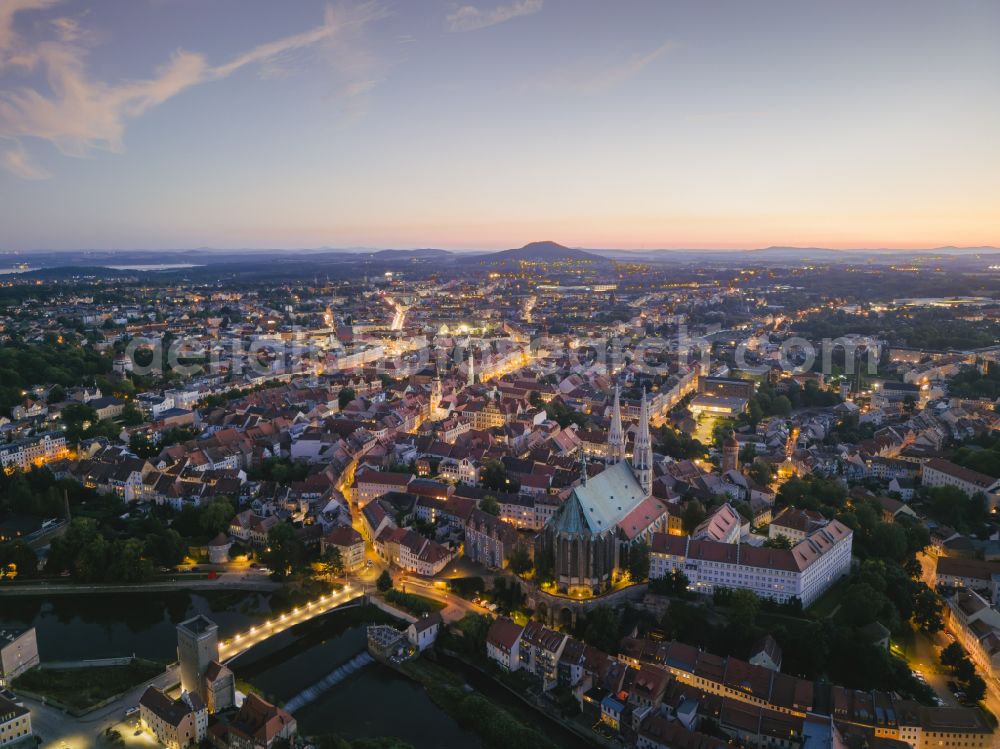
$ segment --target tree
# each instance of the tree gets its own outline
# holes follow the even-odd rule
[[[751,630],[755,624],[760,607],[760,599],[753,591],[746,589],[737,589],[732,591],[729,602],[732,612],[730,621],[739,629],[746,631]]]
[[[586,643],[607,653],[616,653],[620,639],[618,635],[619,617],[614,609],[606,605],[602,605],[595,608],[587,615],[583,638]]]
[[[553,544],[546,543],[541,545],[540,553],[536,554],[535,563],[535,582],[540,585],[552,582],[555,576],[555,557]]]
[[[770,410],[771,414],[786,417],[790,415],[792,408],[792,404],[788,397],[781,395],[775,398],[771,401]]]
[[[686,534],[690,535],[705,518],[706,514],[705,508],[699,500],[690,500],[685,505],[681,513],[682,525],[683,529]]]
[[[844,596],[841,606],[841,612],[848,624],[857,627],[862,627],[876,620],[882,607],[882,603],[885,599],[884,595],[867,583],[859,583],[850,587]]]
[[[973,702],[979,702],[984,698],[986,690],[986,682],[977,674],[973,674],[969,679],[965,680],[963,685],[968,701]]]
[[[0,579],[7,578],[30,578],[38,575],[38,560],[35,551],[22,540],[16,540],[10,543],[0,545]]]
[[[356,394],[354,389],[350,387],[343,387],[338,394],[338,402],[339,410],[342,410],[356,398]]]
[[[628,550],[628,562],[627,566],[632,582],[640,582],[646,580],[649,574],[650,565],[649,550],[648,544],[640,540],[631,545]]]
[[[783,534],[778,533],[773,537],[768,538],[763,542],[762,546],[766,548],[783,549],[791,549],[792,545],[791,540]]]
[[[199,521],[200,531],[207,537],[213,537],[226,530],[235,512],[232,504],[226,497],[218,497],[201,509]]]
[[[122,411],[122,421],[125,426],[136,426],[141,424],[145,421],[143,413],[130,402],[125,404]]]
[[[279,523],[268,532],[268,544],[262,558],[272,571],[272,576],[276,579],[285,579],[294,571],[303,567],[306,557],[304,546],[298,538],[293,527],[287,523]]]
[[[975,667],[971,660],[965,655],[963,655],[954,668],[954,674],[959,681],[964,682],[970,681],[976,674]]]
[[[321,560],[322,573],[330,577],[338,577],[344,574],[345,568],[340,549],[336,546],[331,545],[325,551]]]
[[[908,547],[906,530],[900,525],[893,523],[878,522],[872,533],[872,549],[877,556],[890,559],[899,562],[903,561],[907,554]]]
[[[771,481],[773,474],[770,465],[763,461],[759,460],[754,460],[747,469],[747,473],[754,482],[762,486],[767,486]]]
[[[498,517],[500,513],[500,507],[496,498],[492,495],[485,495],[478,506],[480,510],[488,514]]]
[[[960,644],[956,642],[952,642],[942,649],[940,656],[940,660],[943,665],[950,668],[955,668],[965,655],[964,651]]]
[[[668,587],[671,593],[682,596],[687,594],[690,581],[684,572],[679,569],[674,570],[665,578],[668,582]]]
[[[66,400],[66,390],[60,385],[55,385],[50,390],[46,401],[50,404],[59,403]]]
[[[490,489],[497,491],[506,491],[510,490],[510,482],[508,478],[506,469],[503,463],[494,459],[489,459],[484,461],[480,476],[483,485]]]
[[[913,619],[919,628],[931,634],[941,631],[943,626],[940,601],[937,594],[924,583],[920,582],[913,597]]]
[[[113,580],[131,583],[145,582],[151,579],[153,574],[152,561],[145,556],[145,546],[141,539],[135,538],[130,538],[116,541],[112,544],[109,568],[106,573],[106,577]]]
[[[66,429],[66,440],[74,443],[85,436],[90,428],[98,422],[97,411],[92,407],[83,403],[72,403],[63,408],[61,413]]]
[[[532,569],[532,560],[525,546],[518,544],[511,553],[508,559],[508,565],[510,570],[516,574],[523,575]]]
[[[380,592],[384,593],[393,588],[393,581],[391,576],[387,570],[383,570],[376,582],[376,587]]]

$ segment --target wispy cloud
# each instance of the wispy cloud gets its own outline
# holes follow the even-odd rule
[[[16,44],[17,38],[13,30],[14,17],[20,12],[34,10],[41,10],[56,4],[59,0],[3,0],[0,4],[0,68]]]
[[[551,75],[542,77],[535,85],[548,89],[567,91],[582,94],[595,94],[614,88],[636,76],[674,47],[674,42],[668,41],[648,52],[636,53],[622,61],[616,61],[599,68],[561,70]]]
[[[29,69],[44,70],[49,89],[46,93],[27,86],[0,92],[0,136],[14,140],[18,147],[4,155],[3,166],[19,176],[38,179],[44,171],[32,166],[21,143],[21,139],[32,138],[48,141],[66,155],[78,157],[92,156],[97,151],[122,152],[126,123],[194,86],[223,79],[244,68],[258,65],[266,74],[268,64],[277,64],[290,54],[332,39],[340,32],[377,17],[375,3],[364,3],[365,13],[342,12],[327,8],[322,24],[306,31],[257,46],[220,65],[210,66],[201,53],[179,50],[149,78],[112,84],[90,78],[86,69],[87,46],[78,23],[72,19],[57,19],[52,23],[53,37],[34,44],[27,44],[13,32],[13,17],[19,11],[52,6],[58,0],[4,0],[0,17],[0,69],[5,63]]]
[[[515,2],[486,9],[470,5],[465,5],[458,8],[446,17],[447,29],[452,32],[465,32],[477,30],[499,24],[521,16],[532,15],[542,10],[544,0],[515,0]]]
[[[8,171],[25,180],[41,180],[48,179],[51,175],[47,170],[34,164],[22,147],[19,144],[3,152],[0,162]]]

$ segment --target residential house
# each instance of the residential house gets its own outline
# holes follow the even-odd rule
[[[149,686],[139,700],[139,717],[141,726],[149,732],[162,744],[171,749],[184,749],[191,744],[198,744],[205,739],[208,725],[208,713],[205,703],[198,694],[185,692],[176,700],[172,699],[157,687]]]

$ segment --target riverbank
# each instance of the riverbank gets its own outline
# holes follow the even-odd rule
[[[15,690],[35,699],[44,701],[77,716],[85,714],[107,703],[162,674],[166,668],[164,664],[142,659],[135,659],[124,665],[90,666],[78,668],[50,668],[30,670],[15,679],[12,686]]]
[[[510,691],[502,684],[479,672],[496,689],[508,693],[521,707],[502,706],[499,701],[476,690],[475,685],[468,685],[466,677],[440,662],[433,662],[425,656],[393,667],[423,686],[432,701],[461,725],[474,731],[490,749],[504,749],[512,745],[529,749],[555,749],[559,747],[579,745],[580,736],[575,730],[570,737],[568,727],[561,721],[555,721],[552,715],[537,712],[537,707]],[[558,742],[554,737],[548,727],[557,728],[560,735]],[[533,727],[540,722],[547,728]],[[466,662],[451,658],[464,666]]]
[[[212,580],[207,577],[200,578],[154,581],[139,584],[113,583],[84,584],[33,582],[0,584],[0,596],[32,596],[69,595],[87,593],[113,593],[128,592],[230,590],[260,592],[271,592],[283,588],[282,584],[258,575],[253,579],[229,578],[225,576]]]
[[[505,710],[497,706],[478,693],[463,690],[463,681],[451,671],[422,658],[398,665],[398,670],[423,686],[431,700],[461,725],[475,731],[483,740],[487,747],[498,749],[515,745],[521,749],[555,749],[556,745],[539,732],[525,725]]]

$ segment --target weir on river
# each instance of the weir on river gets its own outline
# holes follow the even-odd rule
[[[365,666],[374,662],[374,658],[367,652],[362,652],[336,669],[320,681],[296,695],[286,702],[285,707],[288,712],[293,712],[312,702],[347,677]]]

